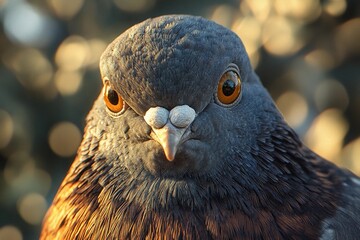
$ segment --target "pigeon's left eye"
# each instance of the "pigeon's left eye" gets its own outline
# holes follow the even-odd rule
[[[223,74],[218,84],[217,91],[217,96],[216,94],[217,99],[220,104],[229,105],[233,104],[239,98],[241,91],[241,82],[240,77],[237,72],[233,70],[229,70]]]
[[[124,106],[125,106],[124,102],[122,98],[118,93],[118,92],[111,87],[108,81],[105,82],[104,91],[104,100],[108,109],[112,112],[114,113],[118,113],[124,110]]]

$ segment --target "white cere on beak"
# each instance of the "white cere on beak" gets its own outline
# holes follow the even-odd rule
[[[145,114],[144,118],[147,124],[151,127],[153,131],[152,138],[161,144],[165,154],[166,158],[170,161],[174,160],[176,152],[180,143],[187,141],[184,138],[184,133],[187,132],[189,133],[189,127],[194,120],[196,116],[195,110],[187,105],[183,105],[174,107],[170,112],[166,109],[161,107],[154,107],[149,109]]]
[[[169,117],[170,120],[173,125],[180,128],[184,128],[188,126],[192,123],[195,118],[196,114],[195,110],[187,105],[183,105],[181,106],[177,106],[173,108],[170,112]]]
[[[166,124],[168,120],[169,112],[167,109],[160,107],[153,107],[148,110],[145,115],[144,118],[147,124],[153,128],[157,129],[161,128]]]

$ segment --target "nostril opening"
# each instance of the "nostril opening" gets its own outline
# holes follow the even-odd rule
[[[151,132],[152,132],[152,128],[149,126],[147,126],[146,131],[146,135],[150,136]]]

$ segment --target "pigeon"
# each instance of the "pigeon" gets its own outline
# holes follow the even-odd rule
[[[185,15],[167,15],[146,20],[126,30],[107,47],[100,59],[100,70],[103,87],[88,116],[83,139],[73,163],[61,185],[44,219],[40,239],[314,239],[360,239],[360,179],[350,171],[340,168],[311,151],[286,122],[251,66],[246,50],[237,34],[223,26],[201,17]]]

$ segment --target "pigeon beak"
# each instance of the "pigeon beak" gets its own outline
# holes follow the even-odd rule
[[[184,134],[191,132],[186,130],[188,130],[190,125],[194,120],[196,116],[195,110],[187,105],[183,105],[175,107],[169,111],[162,107],[153,107],[147,110],[144,116],[144,119],[148,125],[152,128],[152,132],[151,137],[155,140],[160,143],[164,151],[166,157],[168,161],[173,161],[175,157],[178,147],[184,140]]]
[[[186,130],[186,128],[178,128],[169,122],[163,127],[158,129],[152,129],[155,134],[154,139],[160,143],[164,151],[166,157],[168,161],[173,161],[175,157],[178,147],[184,134]]]

